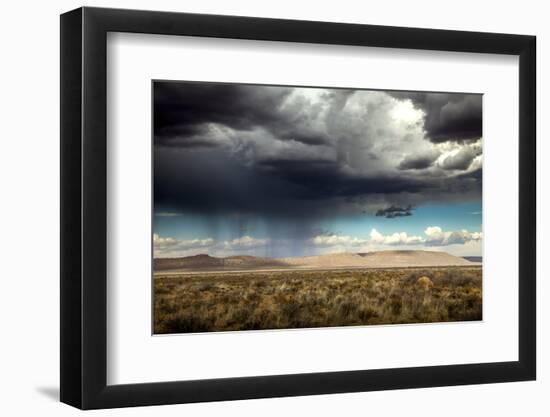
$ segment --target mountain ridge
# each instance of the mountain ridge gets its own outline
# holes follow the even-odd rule
[[[216,257],[205,254],[201,254],[184,257],[172,258],[154,258],[154,271],[187,270],[240,270],[269,268],[286,269],[346,268],[345,267],[361,268],[422,267],[453,266],[474,266],[480,264],[464,258],[452,255],[446,252],[438,251],[410,250],[389,250],[364,253],[355,253],[347,252],[319,255],[296,257],[278,258],[258,257],[247,255],[238,255],[226,257]]]

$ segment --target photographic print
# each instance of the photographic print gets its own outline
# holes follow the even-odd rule
[[[482,320],[482,98],[481,94],[304,87],[155,80],[152,84],[153,106],[153,334],[160,334],[474,321]]]

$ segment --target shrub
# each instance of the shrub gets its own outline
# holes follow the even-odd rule
[[[337,326],[375,324],[390,324],[447,321],[480,320],[482,315],[482,270],[478,267],[464,268],[452,267],[446,268],[387,269],[370,270],[298,271],[249,272],[243,273],[175,276],[155,278],[154,319],[155,333],[177,333],[240,330]]]

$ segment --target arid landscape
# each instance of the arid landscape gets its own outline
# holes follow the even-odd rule
[[[153,217],[152,238],[154,281],[153,332],[157,334],[393,324],[471,321],[482,320],[483,205],[483,94],[471,93],[343,88],[174,80],[153,81]]]
[[[405,250],[362,253],[348,253],[277,259],[248,256],[215,257],[207,255],[199,255],[177,258],[160,258],[154,260],[154,334],[271,329],[306,328],[361,325],[473,321],[482,319],[482,264],[441,252]]]

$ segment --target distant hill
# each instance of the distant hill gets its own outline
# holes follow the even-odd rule
[[[277,267],[286,267],[286,264],[276,259],[250,256],[213,257],[206,254],[199,254],[199,255],[177,258],[158,258],[154,259],[154,267],[155,271],[179,270],[202,270],[225,269],[247,269]]]
[[[325,268],[334,267],[369,267],[373,268],[396,267],[431,266],[452,266],[473,265],[470,261],[444,252],[413,250],[390,250],[386,251],[381,251],[365,253],[340,253],[297,258],[286,258],[281,260],[296,267],[321,267]]]
[[[464,256],[463,258],[471,262],[480,263],[482,263],[482,256]]]
[[[287,265],[285,263],[273,258],[269,258],[259,257],[240,255],[241,256],[234,256],[223,258],[223,263],[225,267],[233,268],[232,267],[238,268],[240,267],[244,268],[279,267],[283,267]]]
[[[178,258],[160,258],[154,259],[154,271],[166,271],[221,270],[274,269],[297,268],[311,269],[350,268],[362,267],[367,268],[416,267],[445,266],[460,266],[477,265],[476,261],[472,262],[465,258],[452,255],[445,252],[414,250],[395,250],[391,251],[381,251],[365,253],[341,253],[312,256],[283,258],[279,259],[248,256],[214,257],[204,254]]]
[[[310,267],[325,268],[342,267],[346,266],[351,267],[357,267],[366,266],[365,260],[363,256],[355,253],[351,253],[343,252],[345,253],[340,253],[320,255],[312,256],[283,258],[280,260],[294,267]]]
[[[471,262],[463,258],[452,255],[446,252],[436,251],[410,250],[401,250],[397,251],[383,251],[367,253],[364,257],[368,263],[379,267],[388,265],[389,266],[454,266],[471,265]]]

